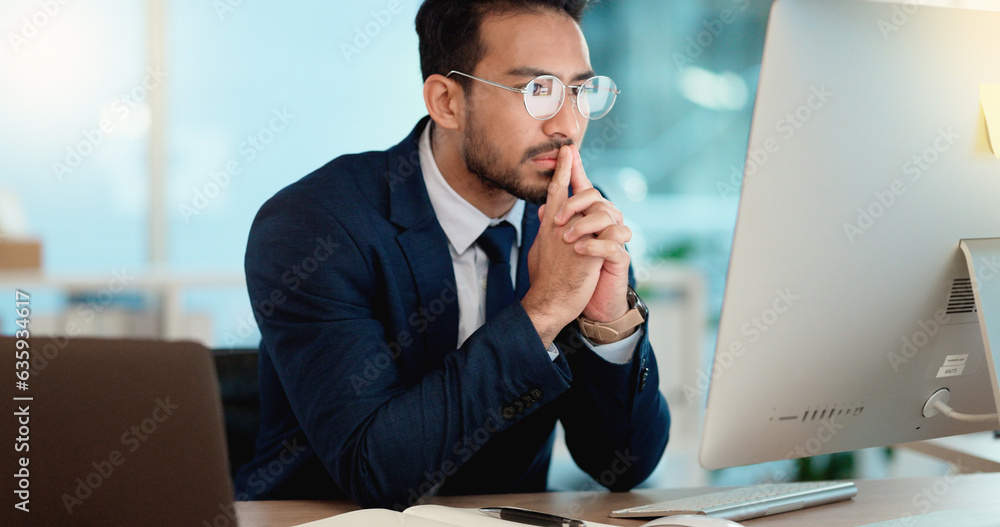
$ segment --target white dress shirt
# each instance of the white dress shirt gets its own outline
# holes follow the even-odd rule
[[[458,347],[486,321],[486,292],[489,261],[485,251],[475,242],[488,227],[507,221],[513,226],[516,232],[515,242],[511,251],[511,281],[515,285],[522,234],[522,220],[525,209],[525,202],[519,199],[508,213],[498,219],[488,217],[456,192],[445,180],[434,159],[430,141],[430,121],[419,139],[419,154],[421,169],[430,200],[438,221],[447,237],[454,268],[459,312]],[[609,362],[624,363],[629,361],[642,333],[641,328],[632,335],[618,342],[597,346],[581,335],[582,340],[599,355]],[[554,342],[547,350],[554,361],[560,352]]]

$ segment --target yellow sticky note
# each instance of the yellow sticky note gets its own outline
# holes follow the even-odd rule
[[[1000,84],[980,84],[981,102],[985,117],[986,123],[988,141],[992,152],[998,158],[1000,158]]]

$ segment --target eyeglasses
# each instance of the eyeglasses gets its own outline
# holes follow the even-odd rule
[[[538,120],[546,120],[555,116],[560,110],[565,99],[565,87],[573,90],[573,99],[581,115],[592,120],[600,119],[610,111],[620,93],[613,80],[605,76],[595,76],[578,85],[564,85],[557,77],[550,75],[541,75],[528,82],[523,89],[519,89],[490,81],[454,70],[447,75],[457,74],[494,86],[523,95],[525,108],[531,117]]]

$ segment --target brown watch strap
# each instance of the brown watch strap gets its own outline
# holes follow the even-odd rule
[[[620,335],[634,328],[639,326],[645,322],[645,316],[637,302],[628,312],[618,319],[608,322],[598,322],[587,318],[582,315],[577,319],[581,333],[586,337],[596,343],[609,343],[620,340]]]

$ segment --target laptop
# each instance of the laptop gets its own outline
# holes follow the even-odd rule
[[[0,525],[25,526],[93,525],[110,526],[237,526],[230,482],[219,391],[211,352],[199,344],[184,342],[31,337],[24,340],[0,336],[0,387],[4,408],[0,428],[0,444],[6,445],[0,459],[2,506],[0,510]],[[23,341],[31,352],[27,365],[20,361],[25,358]]]

